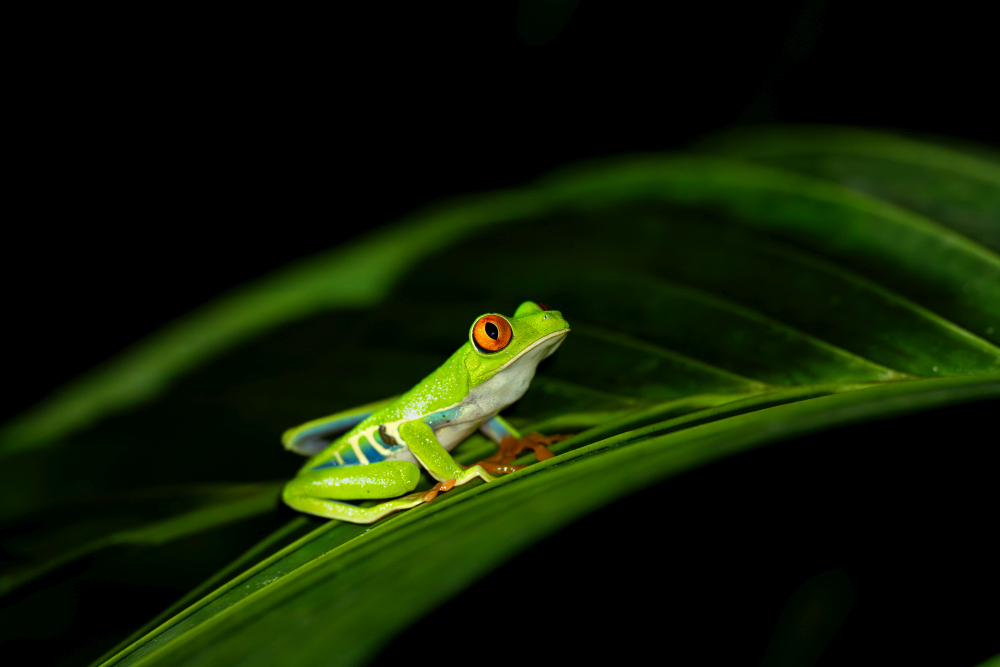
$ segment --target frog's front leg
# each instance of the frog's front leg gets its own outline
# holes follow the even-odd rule
[[[418,419],[401,425],[398,431],[408,448],[433,477],[442,483],[435,487],[436,490],[445,491],[456,485],[462,485],[478,476],[486,482],[491,482],[494,478],[481,466],[475,465],[467,469],[461,467],[437,440],[431,427]],[[452,479],[455,484],[450,484]]]
[[[283,492],[283,501],[297,510],[323,517],[364,524],[372,523],[393,512],[413,507],[424,501],[424,493],[412,494],[365,508],[339,501],[390,498],[409,493],[415,489],[420,478],[419,467],[408,461],[383,461],[364,465],[323,468],[302,473],[287,483]]]

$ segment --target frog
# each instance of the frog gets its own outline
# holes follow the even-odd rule
[[[282,500],[290,507],[306,514],[358,524],[371,524],[391,514],[431,501],[439,494],[478,479],[490,484],[499,473],[485,461],[463,468],[449,453],[477,430],[509,451],[511,443],[523,442],[539,453],[538,444],[545,439],[527,440],[499,413],[522,397],[528,389],[540,362],[557,351],[571,330],[562,313],[541,302],[525,301],[518,306],[511,318],[494,312],[478,316],[469,329],[467,341],[443,364],[404,394],[309,421],[286,431],[281,440],[286,450],[310,457],[283,489]],[[415,492],[423,469],[437,482],[430,491]],[[511,472],[511,467],[500,466],[500,472]],[[358,501],[378,501],[363,506]]]

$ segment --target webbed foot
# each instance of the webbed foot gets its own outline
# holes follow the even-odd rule
[[[531,433],[519,439],[508,436],[502,439],[497,450],[493,455],[477,463],[490,473],[510,473],[526,467],[522,465],[510,465],[523,450],[533,449],[537,461],[544,461],[554,456],[547,446],[572,437],[564,433],[547,436],[537,433]]]

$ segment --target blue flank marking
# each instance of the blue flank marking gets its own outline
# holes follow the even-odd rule
[[[318,424],[302,431],[295,436],[295,442],[305,439],[311,436],[334,435],[346,431],[355,426],[373,413],[370,412],[365,414],[358,414],[346,416],[335,420]]]
[[[321,424],[303,431],[295,437],[297,441],[314,435],[327,434],[338,429],[346,430],[356,425],[372,413],[360,416],[356,415]],[[435,430],[449,423],[457,417],[459,412],[456,407],[448,410],[432,413],[421,420]],[[359,440],[359,448],[371,464],[386,459],[372,445],[369,439],[364,437]],[[360,465],[360,461],[350,446],[339,450],[344,462],[343,466]],[[373,434],[374,440],[384,448],[392,452],[397,451],[406,447],[401,444],[390,446],[383,441],[377,429]],[[330,458],[309,470],[318,470],[340,466],[335,457]]]
[[[335,458],[331,457],[331,458],[317,465],[309,470],[312,471],[329,468],[338,467],[340,465]]]
[[[362,437],[359,442],[359,447],[363,455],[368,459],[369,463],[374,463],[383,460],[384,457],[373,447],[367,438]]]
[[[360,461],[355,454],[352,448],[348,446],[346,449],[340,452],[345,466],[360,465]]]
[[[458,415],[458,408],[451,408],[451,409],[433,413],[423,418],[422,421],[433,429],[435,430],[455,419]]]
[[[386,459],[372,445],[370,440],[363,436],[359,441],[359,446],[362,452],[371,464]],[[360,461],[355,454],[352,448],[345,443],[345,449],[339,450],[344,461],[344,466],[360,465]],[[342,466],[334,456],[311,468],[310,471],[332,468]],[[382,439],[377,430],[373,435],[378,444],[392,452],[405,448],[403,445],[388,446]]]

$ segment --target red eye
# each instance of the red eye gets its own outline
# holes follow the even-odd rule
[[[534,302],[544,311],[548,311],[553,310],[553,308],[547,304],[539,301]]]
[[[496,315],[487,315],[480,318],[473,327],[473,339],[482,351],[495,352],[504,349],[510,342],[512,335],[510,324],[503,317]]]

